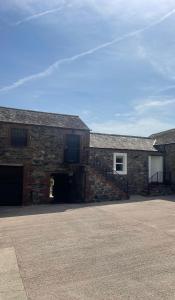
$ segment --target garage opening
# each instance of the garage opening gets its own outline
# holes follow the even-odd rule
[[[52,198],[52,202],[55,203],[73,203],[80,202],[82,197],[81,196],[81,180],[78,178],[76,172],[75,174],[71,173],[58,173],[56,174],[52,174],[51,177],[50,184],[51,182],[50,189],[50,197]]]
[[[22,201],[23,181],[23,167],[13,166],[0,166],[0,205],[7,206],[15,206],[22,205]]]

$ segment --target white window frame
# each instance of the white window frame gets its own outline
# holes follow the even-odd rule
[[[116,173],[122,175],[127,175],[127,153],[114,153],[113,156],[113,169],[115,175]],[[116,168],[116,158],[118,157],[122,157],[123,159],[123,170],[121,171],[117,171]]]

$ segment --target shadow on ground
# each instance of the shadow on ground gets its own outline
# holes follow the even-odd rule
[[[103,202],[97,201],[99,202],[80,203],[62,204],[64,203],[58,204],[42,205],[20,206],[0,206],[0,218],[3,218],[21,216],[36,215],[45,214],[60,213],[68,210],[79,209],[86,207],[102,206],[106,205],[115,204],[124,204],[149,201],[156,200],[154,201],[159,200],[170,201],[175,202],[175,195],[162,196],[158,197],[148,197],[137,195],[133,195],[127,200],[123,200],[113,201]]]

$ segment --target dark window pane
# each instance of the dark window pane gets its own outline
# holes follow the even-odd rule
[[[116,163],[123,163],[123,157],[116,157]]]
[[[116,171],[123,171],[123,164],[116,164]]]
[[[78,135],[72,135],[71,134],[66,136],[65,154],[65,159],[64,157],[65,162],[70,163],[79,163],[80,161],[80,136]]]
[[[11,131],[11,144],[12,146],[21,147],[27,146],[27,133],[28,133],[27,129],[17,128],[12,128]]]

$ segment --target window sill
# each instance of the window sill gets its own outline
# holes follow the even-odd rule
[[[127,173],[126,172],[118,171],[114,170],[113,173],[115,175],[125,175],[126,177]]]

